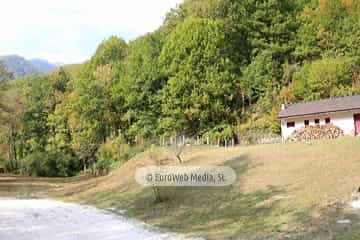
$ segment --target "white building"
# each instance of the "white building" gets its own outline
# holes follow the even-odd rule
[[[343,130],[344,134],[349,135],[360,135],[360,95],[335,98],[292,104],[287,106],[283,105],[279,117],[281,121],[281,126],[282,140],[286,141],[289,136],[297,129],[305,127],[309,125],[324,124],[332,124]]]

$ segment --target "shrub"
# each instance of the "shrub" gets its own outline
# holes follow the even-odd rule
[[[214,140],[217,141],[217,144],[221,144],[225,142],[223,141],[230,140],[235,136],[233,127],[231,125],[227,124],[221,124],[203,133],[202,134],[202,141],[205,142],[207,141],[207,137],[208,138],[213,142]]]
[[[117,162],[121,163],[128,160],[129,159],[144,149],[142,146],[136,147],[138,146],[131,146],[125,142],[121,136],[116,136],[118,137],[112,137],[107,139],[107,141],[100,146],[98,150],[96,155],[98,163],[99,162],[103,162],[98,164],[105,164],[109,159],[113,162]]]
[[[238,140],[240,144],[256,144],[265,143],[276,142],[281,140],[280,135],[273,131],[270,126],[266,119],[259,119],[256,121],[250,121],[244,124],[237,126],[236,131],[236,135]]]
[[[0,173],[4,172],[5,171],[5,167],[6,163],[5,164],[5,159],[4,155],[0,152]]]
[[[108,174],[109,171],[112,166],[113,162],[111,159],[101,159],[103,160],[98,160],[95,165],[95,171],[96,175],[104,175]]]
[[[24,160],[24,169],[26,173],[32,176],[46,176],[46,174],[49,170],[47,168],[46,164],[44,164],[46,158],[46,154],[43,152],[34,152],[32,153],[27,155]]]
[[[32,153],[27,155],[24,160],[24,164],[23,169],[28,175],[37,176],[59,177],[72,176],[76,174],[79,169],[78,163],[77,163],[72,155],[68,153],[64,153],[59,151],[54,152],[42,151],[36,151]]]

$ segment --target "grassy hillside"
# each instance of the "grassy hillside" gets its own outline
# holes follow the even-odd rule
[[[262,145],[231,148],[216,148],[198,147],[188,148],[184,156],[186,163],[191,165],[214,164],[231,166],[237,172],[237,181],[231,187],[219,188],[162,188],[162,194],[170,199],[164,203],[155,203],[151,188],[144,188],[135,183],[133,176],[135,168],[151,163],[148,153],[139,154],[109,176],[66,186],[66,200],[96,205],[100,207],[118,210],[126,209],[126,214],[151,224],[179,232],[191,232],[212,239],[236,239],[240,236],[246,239],[261,239],[265,236],[271,236],[277,239],[357,239],[360,234],[360,215],[349,208],[347,203],[353,190],[360,185],[360,140],[356,138],[344,138],[337,140],[315,142],[311,144],[299,143]],[[158,158],[172,157],[171,151],[164,149],[158,149]],[[336,220],[351,219],[351,224],[338,224]]]
[[[70,74],[71,79],[76,79],[80,76],[81,70],[84,65],[85,64],[70,64],[62,66],[65,71]]]

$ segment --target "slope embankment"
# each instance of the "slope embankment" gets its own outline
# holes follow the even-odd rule
[[[45,193],[51,197],[66,201],[88,204],[113,211],[174,232],[186,233],[211,239],[357,239],[360,234],[360,211],[350,207],[351,193],[360,186],[360,138],[344,137],[336,140],[316,141],[310,143],[293,143],[246,146],[232,148],[202,147],[187,147],[183,155],[184,165],[225,165],[234,169],[237,176],[235,183],[227,187],[161,187],[160,192],[166,201],[159,203],[155,202],[153,189],[140,186],[134,179],[135,170],[140,167],[153,164],[160,159],[176,165],[174,153],[169,149],[161,148],[150,154],[146,152],[139,154],[120,167],[113,170],[109,176],[87,179],[41,181],[28,179],[10,183],[18,186],[18,195],[23,191],[34,194],[38,187],[40,192],[46,187]],[[0,181],[0,194],[14,195],[14,187]],[[30,185],[34,190],[26,190]]]
[[[318,141],[311,143],[295,143],[260,145],[243,147],[227,148],[193,147],[187,148],[183,156],[184,165],[224,165],[232,167],[237,175],[236,183],[228,187],[163,187],[159,191],[166,201],[158,204],[154,200],[153,189],[140,186],[135,182],[134,175],[135,169],[153,163],[154,155],[146,152],[138,155],[119,168],[115,170],[108,176],[74,185],[65,189],[65,200],[89,204],[104,208],[110,208],[116,211],[125,211],[128,216],[136,218],[150,224],[178,232],[191,233],[211,239],[230,239],[241,237],[248,239],[261,239],[266,236],[278,239],[329,239],[335,238],[352,239],[359,235],[360,214],[349,207],[350,195],[360,184],[360,139],[345,137],[336,140]],[[157,149],[156,158],[175,162],[174,154],[168,149]],[[350,220],[350,223],[342,224],[343,219]]]

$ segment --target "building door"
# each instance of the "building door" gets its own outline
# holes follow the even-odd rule
[[[360,134],[360,114],[354,114],[355,131],[355,134],[358,135]]]

